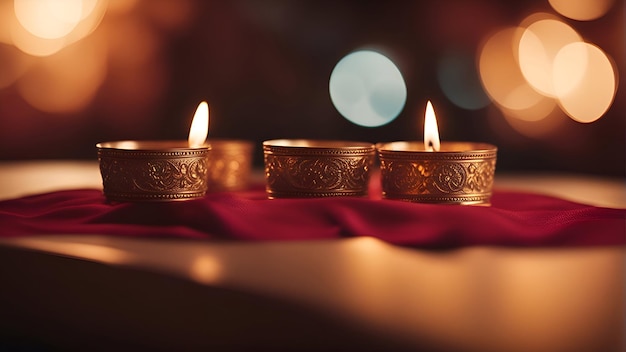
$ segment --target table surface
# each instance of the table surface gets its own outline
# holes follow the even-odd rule
[[[625,297],[626,259],[624,247],[532,248],[471,247],[440,251],[397,247],[369,237],[327,241],[226,242],[124,238],[96,234],[74,235],[61,234],[0,240],[0,314],[0,346],[82,348],[95,340],[100,347],[127,346],[170,349],[215,348],[225,350],[266,347],[275,350],[353,350],[504,351],[625,351]],[[61,189],[82,188],[101,188],[100,174],[94,161],[0,162],[0,200]],[[626,207],[625,181],[577,175],[496,175],[496,188],[544,193],[597,206]]]

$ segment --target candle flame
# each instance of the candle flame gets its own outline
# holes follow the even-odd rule
[[[439,151],[440,147],[440,141],[437,123],[436,116],[431,102],[428,101],[425,113],[424,128],[424,146],[427,151]]]
[[[197,147],[202,146],[205,142],[208,135],[209,119],[209,108],[207,102],[203,101],[198,105],[191,124],[188,141],[190,147]]]

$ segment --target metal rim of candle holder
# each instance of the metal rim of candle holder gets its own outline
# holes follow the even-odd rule
[[[395,150],[399,142],[379,143],[376,146],[381,165],[382,198],[425,203],[444,204],[489,205],[493,184],[497,154],[497,147],[484,143],[477,143],[461,142],[456,145],[465,147],[463,151],[449,151],[429,152],[419,148],[418,142],[405,143],[405,149]]]
[[[375,148],[374,144],[363,142],[346,141],[300,140],[271,140],[263,142],[263,146],[266,182],[266,192],[269,199],[280,198],[301,198],[324,197],[360,196],[367,196],[370,173],[375,157]]]
[[[182,142],[170,141],[141,141],[137,142],[121,141],[100,143],[96,145],[100,169],[103,181],[103,191],[107,200],[115,202],[172,201],[190,200],[205,196],[207,190],[207,169],[210,146],[206,145],[195,148],[185,147]],[[136,143],[131,149],[122,149],[129,143]],[[163,149],[159,150],[159,145],[163,145]]]

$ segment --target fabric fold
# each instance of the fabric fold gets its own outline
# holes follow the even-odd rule
[[[262,189],[238,193],[214,193],[200,199],[181,202],[137,203],[108,204],[101,191],[85,189],[53,192],[15,199],[0,202],[0,237],[54,234],[94,234],[120,236],[194,238],[201,239],[258,241],[271,240],[307,240],[370,236],[395,244],[407,246],[444,247],[479,245],[512,246],[555,246],[626,245],[626,209],[603,208],[576,203],[549,196],[517,192],[494,192],[491,207],[422,204],[366,198],[266,199]]]

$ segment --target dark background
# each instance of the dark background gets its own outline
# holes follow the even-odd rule
[[[421,140],[423,111],[427,100],[432,100],[436,110],[442,140],[464,140],[489,142],[499,146],[498,171],[525,171],[568,172],[624,177],[626,162],[626,94],[619,84],[614,103],[601,119],[589,124],[575,122],[564,115],[557,131],[538,137],[528,137],[511,128],[493,104],[477,110],[467,110],[456,106],[446,98],[438,84],[436,66],[450,50],[474,54],[485,38],[500,27],[516,25],[528,15],[540,11],[556,14],[547,0],[505,1],[490,0],[392,1],[257,1],[249,0],[227,1],[135,1],[132,7],[123,11],[108,11],[97,29],[83,41],[105,43],[107,59],[106,75],[89,104],[72,111],[44,111],[33,107],[22,98],[15,84],[0,88],[0,159],[95,159],[95,143],[121,139],[186,139],[193,112],[201,100],[208,100],[211,109],[210,137],[247,139],[257,142],[255,164],[262,166],[261,141],[275,138],[349,139],[374,142],[397,140]],[[398,65],[407,85],[407,103],[398,118],[384,126],[374,128],[360,127],[345,120],[332,105],[328,91],[330,73],[338,61],[347,54],[361,48],[380,48]],[[616,1],[608,13],[597,20],[581,22],[561,17],[588,41],[596,44],[612,57],[619,74],[626,72],[624,2]],[[0,60],[9,58],[10,45],[0,44]],[[8,67],[0,64],[0,72]]]

